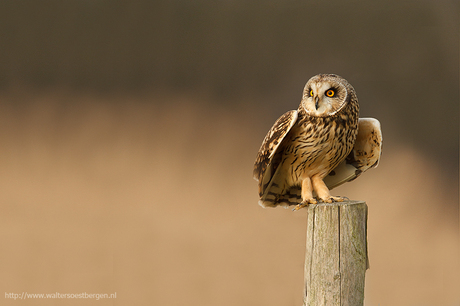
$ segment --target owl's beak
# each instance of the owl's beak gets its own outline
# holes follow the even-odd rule
[[[319,97],[317,97],[319,96],[315,97],[315,105],[316,111],[318,109],[319,101]]]

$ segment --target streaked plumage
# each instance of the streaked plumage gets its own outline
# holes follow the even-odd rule
[[[343,198],[331,196],[329,190],[345,182],[352,180],[369,168],[377,166],[381,147],[382,140],[379,122],[375,119],[359,119],[359,108],[356,94],[352,86],[344,79],[336,75],[328,74],[313,76],[305,86],[302,99],[298,109],[286,113],[279,118],[267,134],[258,153],[254,167],[254,178],[259,181],[259,188],[260,204],[265,207],[296,205],[299,208],[310,203],[324,202],[343,201]]]
[[[353,180],[369,169],[377,167],[380,159],[382,144],[383,142],[380,123],[377,119],[371,118],[359,118],[358,130],[358,134],[352,151],[344,161],[343,161],[326,176],[324,180],[329,189],[337,187],[342,184]]]

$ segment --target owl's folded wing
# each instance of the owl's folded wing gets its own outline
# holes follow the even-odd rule
[[[265,137],[258,153],[254,166],[253,175],[255,180],[259,181],[260,192],[267,186],[271,179],[275,170],[278,165],[273,160],[276,152],[283,140],[297,120],[298,114],[296,110],[285,112],[274,124]]]
[[[378,166],[381,153],[383,139],[379,120],[372,118],[360,118],[358,126],[358,134],[352,151],[347,158],[334,169],[325,177],[324,181],[329,189],[334,188],[346,182],[353,180],[367,170]]]

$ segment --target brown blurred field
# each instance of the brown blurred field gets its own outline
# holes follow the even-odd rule
[[[96,1],[0,1],[0,239],[0,283],[6,298],[0,298],[0,305],[106,305],[205,306],[302,305],[306,212],[263,208],[257,206],[257,184],[252,178],[252,165],[265,133],[283,112],[297,107],[305,81],[317,73],[336,73],[348,79],[359,95],[361,117],[378,117],[383,127],[384,151],[380,167],[335,190],[334,194],[367,201],[369,208],[369,251],[371,267],[366,276],[365,306],[460,306],[459,235],[459,24],[459,1],[342,1],[253,0],[211,1],[158,0]],[[13,300],[7,294],[38,293],[117,293],[117,299]]]
[[[304,211],[294,212],[283,209],[263,209],[257,205],[257,188],[252,176],[252,165],[263,135],[259,132],[270,128],[254,122],[255,109],[243,100],[239,108],[208,107],[201,97],[190,95],[164,96],[157,94],[118,95],[112,94],[87,94],[64,91],[41,91],[26,93],[5,93],[0,96],[0,184],[1,286],[6,293],[81,293],[118,293],[115,300],[45,300],[21,301],[1,298],[4,305],[302,305],[306,215]],[[413,147],[393,141],[389,132],[381,165],[355,181],[337,189],[334,193],[366,201],[369,206],[369,251],[371,267],[366,276],[365,305],[459,305],[459,287],[458,182],[445,175],[436,163]]]

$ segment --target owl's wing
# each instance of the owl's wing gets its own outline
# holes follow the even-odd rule
[[[383,140],[380,123],[377,119],[371,118],[360,118],[358,126],[358,134],[352,151],[347,158],[328,174],[324,179],[324,181],[329,189],[334,188],[346,182],[353,180],[367,170],[371,168],[377,167],[380,159]]]
[[[275,154],[283,140],[297,120],[298,114],[296,110],[285,112],[274,124],[265,137],[259,151],[254,165],[253,176],[255,180],[259,181],[259,193],[261,194],[270,181],[278,165],[276,161],[273,161]]]

